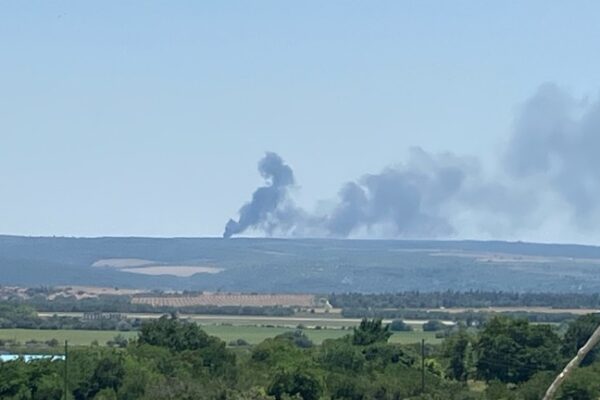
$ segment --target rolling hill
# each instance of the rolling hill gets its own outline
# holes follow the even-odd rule
[[[133,238],[81,238],[0,236],[0,285],[41,286],[72,285],[87,285],[129,288],[258,292],[322,293],[337,292],[386,292],[410,290],[485,290],[592,293],[600,291],[600,247],[591,246],[540,244],[516,242],[363,240],[302,239]]]

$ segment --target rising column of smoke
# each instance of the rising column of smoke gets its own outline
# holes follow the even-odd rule
[[[267,152],[263,159],[261,159],[258,165],[258,169],[260,173],[267,181],[267,185],[259,188],[253,193],[251,201],[243,205],[239,211],[239,218],[237,221],[230,219],[226,225],[223,237],[228,238],[233,235],[241,233],[250,228],[263,228],[280,208],[287,197],[289,188],[294,184],[294,177],[292,169],[286,165],[280,156],[271,152]],[[271,221],[271,224],[277,222]]]

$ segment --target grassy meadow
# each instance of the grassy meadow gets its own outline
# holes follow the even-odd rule
[[[83,345],[90,345],[93,341],[97,341],[101,345],[105,345],[107,341],[113,339],[116,335],[121,334],[128,338],[133,338],[137,336],[137,332],[96,331],[90,330],[49,330],[27,329],[0,329],[0,340],[15,340],[22,344],[32,340],[39,341],[47,341],[52,339],[56,339],[62,344],[66,340],[72,345],[76,346]]]
[[[137,337],[137,332],[98,331],[80,330],[47,330],[25,329],[0,329],[0,340],[15,340],[23,344],[31,340],[44,341],[55,339],[62,343],[66,340],[72,345],[77,346],[89,345],[96,340],[101,346],[119,334],[129,339]],[[276,327],[226,325],[203,325],[203,329],[209,334],[216,336],[227,342],[239,339],[243,339],[250,344],[256,344],[266,339],[291,330],[290,328]],[[440,339],[435,339],[435,333],[431,332],[415,331],[411,332],[395,332],[389,342],[406,344],[420,342],[423,338],[429,343],[439,343]],[[327,339],[338,338],[350,333],[350,330],[332,329],[308,329],[303,330],[313,342],[318,344]]]

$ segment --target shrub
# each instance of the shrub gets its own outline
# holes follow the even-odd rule
[[[392,331],[399,332],[403,332],[412,331],[413,329],[410,325],[405,323],[404,321],[399,319],[394,319],[390,325],[390,330]]]
[[[431,320],[429,321],[428,321],[424,324],[423,325],[422,330],[428,332],[433,332],[443,330],[447,327],[440,321],[438,320]]]

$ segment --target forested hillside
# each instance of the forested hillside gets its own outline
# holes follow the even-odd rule
[[[166,239],[138,238],[45,238],[0,236],[0,285],[45,286],[77,284],[128,288],[216,290],[246,292],[286,292],[307,293],[360,292],[375,293],[414,290],[424,291],[471,290],[525,292],[529,291],[594,293],[600,291],[600,248],[591,246],[530,244],[523,243],[460,241],[313,240],[184,238]]]

